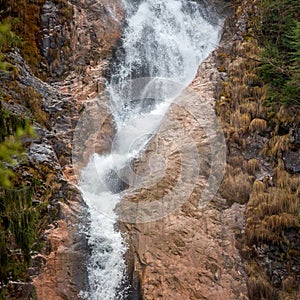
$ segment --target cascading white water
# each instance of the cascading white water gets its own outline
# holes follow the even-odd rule
[[[117,217],[113,211],[120,198],[119,192],[121,188],[113,185],[120,185],[119,181],[115,178],[119,171],[123,169],[132,158],[136,157],[159,125],[163,115],[168,106],[167,102],[160,98],[145,109],[138,101],[135,105],[129,105],[132,100],[126,84],[128,80],[143,77],[154,77],[166,78],[179,83],[181,87],[186,87],[194,77],[200,62],[215,48],[218,42],[219,25],[211,24],[207,11],[196,1],[182,0],[123,0],[127,15],[127,21],[123,36],[122,55],[112,68],[111,82],[106,86],[111,96],[111,106],[117,128],[117,132],[112,153],[104,156],[93,154],[88,165],[82,172],[80,187],[90,212],[89,244],[91,248],[90,264],[88,269],[90,290],[85,299],[96,300],[126,299],[124,287],[126,266],[123,257],[126,247],[120,233],[115,228]],[[180,92],[179,88],[173,96]],[[126,85],[126,91],[122,88]]]

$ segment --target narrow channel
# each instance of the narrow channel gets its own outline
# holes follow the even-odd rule
[[[162,78],[176,82],[182,87],[187,87],[193,79],[199,65],[217,45],[219,41],[221,18],[206,5],[204,1],[174,0],[123,0],[126,13],[126,20],[120,48],[116,52],[116,58],[111,67],[109,79],[106,88],[110,95],[110,106],[116,126],[116,134],[111,153],[104,155],[93,154],[88,165],[82,170],[80,186],[90,214],[90,222],[88,236],[88,240],[91,251],[88,270],[89,282],[89,291],[85,294],[85,299],[96,300],[119,300],[126,299],[126,267],[124,259],[124,255],[127,249],[121,234],[116,228],[117,217],[114,211],[115,206],[120,200],[120,193],[126,186],[120,175],[129,161],[138,156],[158,127],[171,100],[166,98],[161,94],[157,97],[147,97],[147,91],[139,91],[139,95],[144,95],[143,99],[133,99],[128,83],[143,78],[147,78],[147,86],[157,78]],[[136,90],[138,85],[132,84]],[[180,92],[180,88],[173,96]],[[144,90],[145,85],[141,85]]]

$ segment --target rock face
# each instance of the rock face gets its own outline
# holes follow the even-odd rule
[[[88,98],[93,98],[103,91],[103,74],[106,69],[114,47],[116,46],[121,34],[121,28],[124,15],[121,1],[101,1],[97,0],[91,1],[79,0],[67,1],[67,6],[61,6],[60,2],[56,1],[46,1],[43,7],[44,12],[42,16],[43,26],[42,51],[46,60],[44,64],[47,72],[50,76],[50,79],[62,92],[70,94],[78,100],[84,100]],[[66,14],[68,10],[70,15]]]
[[[162,221],[132,227],[136,241],[133,246],[133,274],[140,283],[142,299],[183,299],[248,299],[245,280],[246,276],[243,269],[240,256],[236,247],[234,233],[236,229],[242,227],[244,207],[235,206],[222,212],[214,208],[208,208],[201,212],[181,212],[170,216]]]
[[[79,232],[79,228],[73,224],[80,224],[80,220],[85,214],[83,201],[78,190],[72,182],[68,182],[64,174],[64,168],[71,160],[72,118],[78,113],[72,106],[72,98],[65,95],[46,83],[35,77],[17,50],[9,55],[10,60],[18,70],[18,77],[15,82],[14,94],[11,101],[3,104],[7,110],[22,117],[33,118],[34,112],[27,109],[13,101],[22,101],[21,91],[29,87],[33,94],[38,94],[44,112],[49,112],[49,118],[46,123],[51,125],[52,129],[43,127],[34,121],[35,130],[38,136],[28,141],[28,161],[17,168],[16,173],[22,184],[34,182],[38,183],[34,196],[33,202],[39,205],[44,205],[45,209],[40,209],[41,220],[36,229],[39,235],[37,243],[41,243],[42,247],[40,251],[32,253],[32,264],[29,270],[29,274],[33,280],[34,288],[29,282],[22,283],[10,282],[7,287],[8,294],[6,299],[17,299],[17,297],[30,298],[26,296],[30,291],[30,297],[41,299],[65,299],[66,295],[71,295],[72,299],[76,299],[80,290],[85,289],[87,284],[86,273],[86,254],[88,250],[83,236]],[[10,96],[11,91],[10,87],[3,90]],[[45,232],[40,232],[46,228]]]
[[[61,84],[67,85],[68,90],[75,94],[74,86],[80,85],[79,89],[83,89],[88,85],[92,85],[97,93],[97,85],[101,85],[101,81],[102,73],[107,62],[111,55],[112,49],[120,37],[120,27],[123,16],[123,11],[121,1],[100,1],[96,0],[92,1],[83,0],[61,1],[54,0],[52,1],[47,0],[43,5],[43,12],[41,16],[43,31],[43,35],[41,43],[41,48],[44,58],[44,62],[43,66],[51,81],[56,82],[71,73],[68,80]],[[87,96],[86,90],[83,99]]]
[[[33,264],[43,262],[39,265],[40,273],[34,275],[33,281],[36,291],[38,299],[79,299],[79,292],[87,288],[87,275],[86,264],[88,248],[86,244],[84,235],[79,233],[80,228],[74,225],[74,222],[78,223],[83,221],[78,220],[80,215],[82,215],[82,208],[78,199],[71,199],[65,204],[60,203],[60,208],[63,213],[58,221],[51,225],[45,233],[49,242],[49,250],[44,252],[33,257]]]
[[[42,227],[47,229],[41,235],[38,242],[42,244],[42,250],[32,253],[32,264],[29,270],[29,274],[34,284],[11,282],[7,285],[8,299],[26,298],[54,300],[65,299],[80,299],[80,291],[87,289],[87,255],[89,250],[81,226],[86,223],[87,215],[80,193],[74,184],[76,180],[72,166],[72,142],[74,130],[81,113],[88,102],[103,91],[104,73],[109,64],[109,60],[120,36],[123,22],[123,9],[121,1],[80,0],[64,1],[44,1],[41,19],[42,31],[41,49],[43,60],[39,71],[50,83],[43,81],[35,76],[22,57],[17,48],[7,56],[18,72],[2,76],[1,88],[8,101],[3,103],[6,109],[17,115],[37,120],[34,124],[35,129],[39,136],[28,142],[28,164],[20,167],[20,180],[27,183],[33,178],[39,181],[40,189],[35,196],[35,203],[46,203]],[[97,136],[106,138],[114,133],[114,124],[109,118]],[[100,152],[109,150],[109,143],[99,142],[96,150]],[[25,102],[34,97],[35,102]],[[35,117],[40,117],[41,123]]]
[[[42,49],[44,55],[47,60],[47,66],[52,82],[52,87],[59,96],[55,104],[45,106],[52,118],[52,127],[55,138],[53,145],[63,169],[63,175],[69,180],[74,182],[75,179],[71,164],[71,146],[74,127],[85,102],[103,92],[103,74],[109,63],[110,55],[120,36],[123,14],[121,2],[117,1],[95,1],[75,0],[69,2],[65,8],[73,12],[73,19],[61,24],[62,7],[54,1],[46,1],[44,5],[44,13],[42,17],[44,28],[43,32]],[[79,194],[73,193],[67,190],[62,190],[61,194],[65,201],[60,201],[60,219],[50,227],[45,233],[50,244],[48,251],[37,256],[34,260],[44,260],[42,271],[34,277],[34,283],[38,299],[80,299],[80,291],[87,289],[87,278],[86,261],[88,251],[84,236],[81,232],[80,224],[85,223],[81,219],[87,217]],[[63,81],[57,81],[63,74],[67,74]],[[105,129],[111,132],[113,128],[113,123]],[[52,98],[46,97],[46,101]],[[62,155],[67,151],[67,155]]]
[[[194,80],[189,88],[198,99],[189,94],[181,99],[177,104],[170,109],[157,135],[151,142],[140,161],[135,163],[136,181],[140,178],[150,178],[144,180],[147,187],[135,190],[125,196],[117,210],[123,219],[128,217],[126,202],[137,203],[134,213],[136,225],[126,221],[119,225],[126,234],[130,248],[127,254],[127,259],[133,285],[139,290],[141,299],[218,299],[223,300],[248,299],[247,284],[247,279],[238,249],[235,234],[243,231],[245,206],[236,204],[228,208],[224,199],[217,194],[209,204],[202,198],[208,181],[210,170],[214,162],[212,158],[215,154],[222,174],[222,164],[226,159],[221,152],[213,153],[212,148],[221,148],[222,144],[212,144],[214,140],[209,131],[213,124],[210,113],[210,109],[214,110],[215,103],[222,80],[222,75],[217,69],[217,54],[215,51],[202,63]],[[192,175],[185,173],[185,164],[194,163],[190,154],[192,148],[188,144],[189,135],[199,155],[196,161],[200,167],[194,175],[196,180],[188,183],[193,186],[183,185],[178,190],[176,183],[183,178]],[[157,182],[151,181],[151,176],[146,175],[150,167],[152,172],[158,154],[164,161],[164,167],[157,172],[165,172]],[[152,210],[144,209],[146,203],[153,203],[158,200],[167,202],[160,208],[153,206]],[[153,216],[158,221],[152,222],[147,222],[147,213]],[[175,203],[174,209],[168,213],[168,208]],[[201,114],[205,116],[200,123],[198,118]],[[156,213],[163,215],[162,219],[153,215]],[[191,194],[186,194],[186,189],[191,189]],[[174,189],[176,195],[168,196]],[[167,213],[162,213],[162,208],[166,209]],[[209,182],[217,184],[217,180]],[[187,148],[181,147],[186,144]]]

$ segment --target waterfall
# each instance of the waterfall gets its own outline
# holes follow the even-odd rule
[[[126,13],[126,25],[123,32],[122,45],[117,53],[117,58],[111,67],[110,79],[106,88],[110,95],[110,103],[117,130],[114,140],[112,153],[102,156],[95,154],[91,157],[89,163],[82,172],[80,186],[84,198],[89,208],[90,220],[88,239],[91,250],[89,268],[89,282],[90,290],[84,295],[86,299],[95,300],[103,300],[126,299],[126,267],[123,256],[126,251],[126,246],[120,232],[116,228],[117,216],[113,210],[120,199],[120,193],[126,184],[122,183],[120,177],[127,183],[126,178],[121,173],[126,173],[126,166],[133,158],[137,156],[157,129],[170,102],[183,88],[187,87],[194,77],[200,62],[215,48],[219,40],[220,21],[216,15],[196,1],[182,0],[123,0]],[[178,83],[178,89],[172,90],[172,96],[167,99],[162,93],[155,99],[146,96],[148,87],[156,84],[155,78],[165,78]],[[138,89],[139,85],[127,83],[142,77],[147,78],[146,84],[141,85],[143,90],[138,92],[139,96],[132,99],[133,94],[130,88]],[[142,102],[141,97],[147,100]]]

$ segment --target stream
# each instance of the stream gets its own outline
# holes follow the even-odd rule
[[[81,173],[80,187],[90,215],[88,235],[88,242],[91,250],[88,269],[89,291],[82,295],[85,299],[96,300],[121,300],[128,299],[128,290],[126,274],[126,266],[124,258],[127,247],[121,234],[116,227],[118,219],[114,209],[121,199],[121,195],[124,190],[130,184],[132,175],[128,175],[128,164],[141,153],[158,128],[164,115],[173,99],[185,88],[189,85],[195,76],[199,65],[211,52],[218,44],[222,20],[201,1],[175,0],[123,0],[126,13],[126,19],[120,48],[116,51],[116,59],[111,65],[109,78],[107,82],[106,89],[110,96],[110,107],[116,127],[116,134],[114,138],[111,153],[104,155],[93,154],[88,164]],[[174,82],[176,87],[171,92],[168,85],[164,85],[165,80]]]

